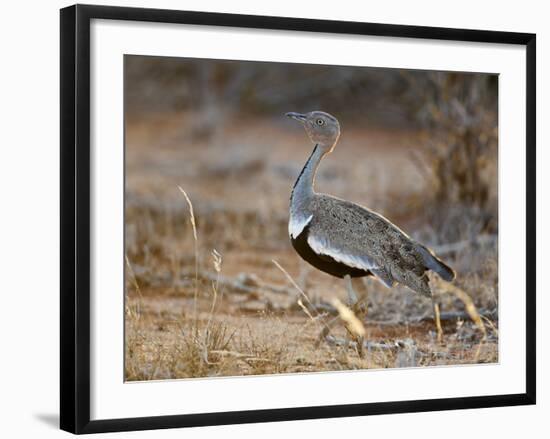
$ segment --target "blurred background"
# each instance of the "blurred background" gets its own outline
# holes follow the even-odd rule
[[[448,364],[498,360],[498,329],[498,75],[394,69],[134,56],[125,56],[125,74],[127,319],[126,379],[151,379],[213,375],[331,370],[342,367],[333,350],[314,350],[315,330],[291,294],[284,294],[289,282],[271,260],[279,262],[306,292],[317,309],[333,312],[327,304],[332,296],[346,297],[341,282],[310,267],[294,253],[287,236],[288,204],[291,188],[312,148],[301,126],[283,116],[287,111],[325,110],[338,118],[343,131],[337,148],[321,165],[315,189],[359,203],[383,214],[415,238],[428,245],[458,272],[457,287],[466,294],[484,320],[483,350],[474,347],[483,333],[469,318],[467,300],[442,285],[434,284],[448,337],[433,357],[433,331],[426,324],[431,318],[431,303],[400,287],[389,290],[369,280],[370,306],[366,324],[371,337],[413,340],[414,353],[386,352],[351,365],[346,355],[345,368]],[[196,305],[204,323],[220,322],[215,349],[204,347],[212,342],[213,326],[203,327],[189,316]],[[253,351],[259,346],[265,346],[245,361],[229,354],[215,354],[216,362],[200,351],[238,352]],[[189,205],[177,186],[184,189],[193,205],[197,236],[196,240],[189,219]],[[277,340],[286,340],[285,348],[278,346]]]

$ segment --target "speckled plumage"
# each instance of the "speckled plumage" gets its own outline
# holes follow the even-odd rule
[[[308,243],[317,253],[326,254],[339,261],[356,268],[367,269],[388,287],[392,287],[396,281],[426,296],[431,295],[428,279],[425,272],[429,269],[424,259],[427,249],[415,241],[384,217],[360,205],[323,194],[316,194],[312,199],[309,207],[312,217],[309,227]]]
[[[306,131],[316,145],[293,188],[290,205],[289,233],[294,247],[303,258],[319,269],[335,276],[342,277],[374,276],[389,288],[397,282],[425,296],[432,296],[426,271],[432,270],[447,281],[454,280],[455,272],[440,260],[427,248],[414,240],[390,221],[377,213],[357,204],[328,195],[314,192],[313,186],[316,170],[322,158],[333,150],[340,134],[339,122],[333,117],[322,112],[312,112],[305,115],[290,112],[290,116],[301,121],[306,125]],[[322,117],[323,123],[318,124]]]

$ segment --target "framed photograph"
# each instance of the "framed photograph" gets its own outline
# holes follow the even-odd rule
[[[61,9],[61,428],[74,433],[86,433],[535,404],[535,34],[179,11],[78,5]]]

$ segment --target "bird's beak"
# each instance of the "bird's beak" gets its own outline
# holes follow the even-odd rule
[[[306,119],[306,115],[294,112],[290,112],[286,113],[287,118],[288,117],[296,120],[300,122],[304,123]]]

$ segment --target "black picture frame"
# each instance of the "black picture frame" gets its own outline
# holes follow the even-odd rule
[[[61,200],[61,263],[60,398],[60,427],[74,434],[261,422],[412,412],[536,404],[536,314],[536,230],[535,146],[536,140],[536,34],[505,32],[305,19],[119,7],[76,5],[60,10],[60,62]],[[187,414],[120,419],[90,420],[90,413],[90,113],[90,23],[92,19],[120,20],[314,32],[510,44],[526,46],[526,133],[527,161],[526,300],[526,393],[503,395],[292,408],[216,413]]]

